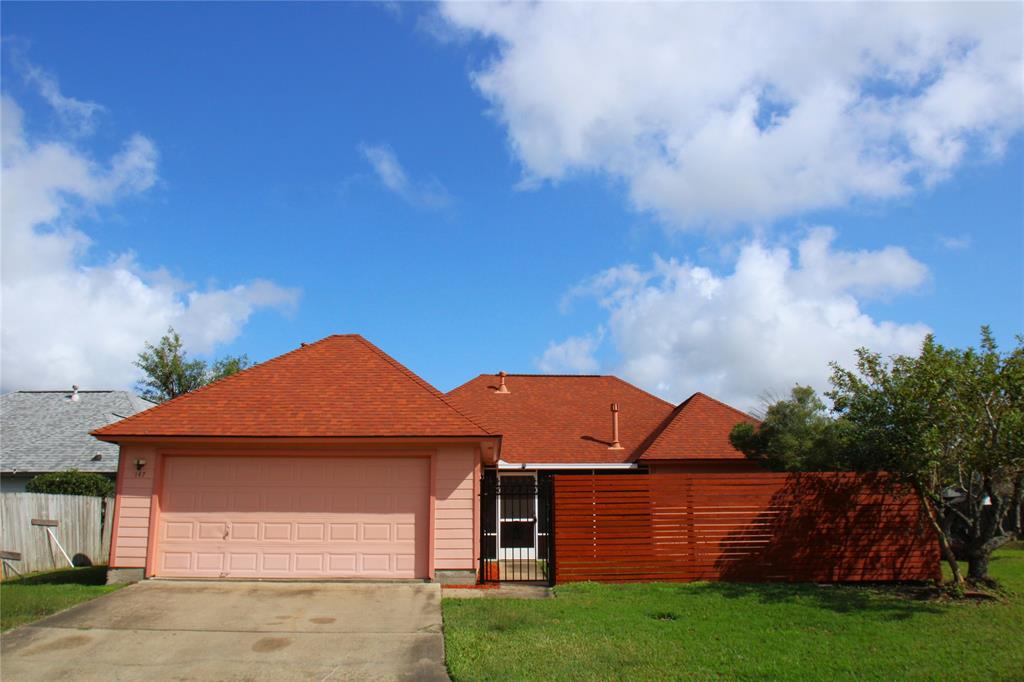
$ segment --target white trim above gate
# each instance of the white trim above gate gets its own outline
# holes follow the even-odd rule
[[[626,470],[639,468],[636,462],[621,463],[512,463],[499,460],[496,467],[500,470],[609,470]]]

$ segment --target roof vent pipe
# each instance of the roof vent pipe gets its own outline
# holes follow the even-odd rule
[[[619,408],[617,403],[611,403],[610,407],[612,415],[612,442],[608,449],[613,450],[619,450],[623,449],[619,439],[619,425],[618,416]]]
[[[506,394],[510,393],[505,380],[507,373],[503,371],[498,372],[499,380],[499,385],[495,392],[501,394]]]
[[[80,400],[79,391],[79,385],[73,385],[73,391],[69,399],[76,402]]]

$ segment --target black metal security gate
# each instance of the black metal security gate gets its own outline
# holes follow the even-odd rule
[[[482,582],[539,582],[554,585],[553,481],[551,476],[540,472],[485,470],[481,480],[481,533],[480,578]]]

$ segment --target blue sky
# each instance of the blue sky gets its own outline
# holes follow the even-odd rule
[[[914,149],[913,117],[896,121],[882,143],[863,133],[847,170],[827,161],[849,142],[835,131],[795,166],[745,178],[747,163],[723,161],[727,183],[678,170],[702,153],[696,143],[671,151],[674,138],[719,130],[670,106],[657,111],[640,87],[593,114],[563,86],[605,73],[584,53],[571,57],[579,36],[528,37],[525,21],[570,32],[573,22],[425,5],[313,4],[3,4],[3,92],[19,109],[29,150],[54,141],[88,162],[97,176],[114,174],[114,158],[136,134],[153,146],[134,169],[145,177],[100,192],[57,186],[39,192],[57,211],[30,224],[31,235],[84,235],[90,241],[53,268],[83,297],[63,308],[30,300],[54,296],[27,284],[48,271],[42,266],[17,283],[13,229],[5,211],[4,390],[50,384],[130,383],[132,348],[171,322],[204,357],[243,352],[260,361],[331,333],[360,332],[444,391],[481,372],[587,371],[616,372],[674,400],[701,389],[750,407],[758,393],[803,381],[821,382],[827,372],[820,361],[793,368],[786,335],[801,328],[800,317],[763,324],[729,281],[743,255],[787,253],[795,263],[799,244],[829,225],[828,260],[782,298],[798,312],[812,293],[826,357],[844,360],[860,340],[892,353],[911,350],[927,327],[945,344],[974,344],[980,324],[990,323],[1005,346],[1024,329],[1024,160],[1019,79],[1003,94],[1002,115],[966,110],[941,133],[958,136],[963,152],[892,151],[893,139]],[[655,257],[674,262],[671,277],[691,278],[702,267],[730,294],[690,306],[691,291],[658,279]],[[802,192],[782,203],[747,189],[763,181],[776,188],[808,182],[834,198],[821,201]],[[889,167],[908,166],[898,179],[852,181],[847,176],[882,172],[857,160],[878,152]],[[872,328],[830,335],[829,309],[855,306],[847,328]],[[859,95],[869,100],[867,75],[839,62],[836,81],[860,83]],[[89,278],[115,279],[137,277],[122,305],[117,288],[93,288]],[[837,272],[834,299],[822,302],[811,279]],[[755,371],[718,347],[738,334]],[[75,102],[99,105],[94,112],[45,97],[44,81]],[[681,74],[679,84],[651,82],[650,94],[699,88]],[[796,103],[817,101],[802,83],[780,83]],[[636,120],[666,121],[616,146]],[[654,184],[648,171],[661,170],[662,154],[670,157],[668,180]],[[562,44],[567,72],[540,50]],[[909,86],[905,104],[925,98],[928,83]],[[743,98],[713,101],[720,110],[741,112]],[[765,156],[739,139],[736,155]],[[87,335],[90,352],[67,351]],[[568,120],[590,121],[578,137]],[[796,130],[794,140],[817,139],[814,132]],[[989,41],[989,26],[979,23],[976,36]],[[7,182],[3,204],[17,201]]]

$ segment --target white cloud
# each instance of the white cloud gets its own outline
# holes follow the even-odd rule
[[[676,402],[700,389],[744,409],[756,408],[763,393],[785,394],[796,382],[826,389],[830,360],[853,366],[855,348],[865,346],[883,353],[915,353],[929,327],[876,320],[861,308],[867,298],[909,292],[927,280],[928,269],[900,248],[890,247],[877,251],[843,252],[832,247],[833,231],[825,228],[811,231],[793,250],[756,241],[742,245],[732,273],[717,274],[705,267],[657,258],[649,271],[628,264],[602,272],[573,290],[572,296],[594,296],[607,311],[606,329],[620,360],[617,373]],[[593,358],[595,347],[585,347],[586,357]],[[570,339],[569,348],[581,345]]]
[[[1022,4],[1018,3],[766,3],[445,3],[440,11],[454,32],[495,39],[498,52],[471,76],[477,88],[492,103],[529,182],[559,181],[577,172],[601,172],[623,181],[636,208],[655,212],[669,224],[725,226],[739,222],[763,222],[813,209],[845,205],[855,199],[887,199],[946,179],[973,151],[997,156],[1024,121]]]
[[[95,130],[94,117],[105,109],[99,103],[81,100],[61,94],[57,78],[40,67],[26,62],[15,53],[15,65],[20,69],[25,80],[36,88],[39,93],[53,109],[72,132],[78,135],[89,135]]]
[[[171,324],[180,330],[189,349],[202,354],[236,337],[254,310],[267,307],[285,309],[295,304],[299,293],[262,280],[225,289],[198,290],[169,276],[165,270],[146,271],[130,253],[114,255],[101,264],[87,258],[93,241],[73,224],[76,217],[96,215],[100,209],[150,189],[157,180],[157,151],[153,142],[141,135],[132,135],[106,163],[92,158],[67,139],[34,140],[25,133],[22,110],[13,99],[2,96],[2,191],[0,195],[0,220],[2,224],[2,360],[2,389],[57,388],[78,384],[86,388],[128,387],[138,378],[132,362],[146,340],[156,341]],[[71,123],[64,136],[78,137],[83,131]],[[52,93],[58,116],[62,114],[59,90]]]
[[[412,182],[394,152],[388,145],[364,145],[359,146],[360,152],[369,163],[383,186],[409,203],[422,208],[435,209],[443,208],[451,204],[451,197],[442,184],[435,178],[417,182]]]
[[[595,353],[604,335],[604,331],[602,327],[593,334],[570,337],[558,343],[551,342],[541,357],[536,362],[537,368],[542,372],[550,374],[592,374],[597,372],[599,368],[599,363],[595,357]]]
[[[972,243],[971,235],[967,234],[957,236],[947,235],[939,235],[939,242],[945,249],[953,251],[959,251],[968,249]]]

